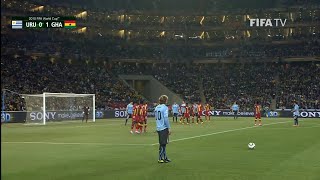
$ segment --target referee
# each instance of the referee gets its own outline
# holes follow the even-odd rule
[[[168,115],[168,108],[166,105],[168,101],[168,96],[164,95],[161,95],[159,98],[159,105],[155,107],[156,126],[157,131],[159,139],[159,156],[158,163],[167,163],[172,161],[170,160],[169,160],[166,154],[166,146],[168,143],[168,139],[171,132],[170,131],[170,127]]]

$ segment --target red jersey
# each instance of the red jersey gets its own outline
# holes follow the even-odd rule
[[[256,104],[255,107],[255,114],[260,114],[261,112],[261,106]]]
[[[139,117],[138,121],[143,121],[144,120],[143,113],[143,105],[139,104],[141,105],[138,105],[138,115],[137,116]]]
[[[139,113],[140,109],[139,111],[139,105],[134,105],[133,112],[133,116],[132,117],[134,121],[137,121],[139,118]]]
[[[147,116],[148,109],[148,105],[146,103],[144,106],[144,116]]]
[[[256,104],[255,107],[255,119],[258,120],[256,119],[261,119],[261,106]]]
[[[187,105],[185,113],[188,114],[190,114],[190,107],[188,106]]]
[[[210,105],[206,105],[205,107],[205,111],[210,111],[211,107]]]
[[[186,110],[184,116],[186,117],[184,118],[189,118],[190,116],[190,107],[188,106],[186,106]]]
[[[193,108],[191,106],[189,109],[191,115],[194,115]]]
[[[202,109],[203,109],[201,104],[198,104],[198,115],[201,116],[202,114]]]

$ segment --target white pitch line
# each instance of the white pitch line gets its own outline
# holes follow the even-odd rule
[[[110,124],[107,123],[103,124],[96,124],[92,125],[90,122],[90,125],[85,124],[81,125],[73,126],[62,126],[65,125],[70,125],[68,124],[61,124],[57,125],[59,124],[55,125],[52,124],[48,125],[33,125],[31,124],[25,125],[31,127],[43,126],[51,128],[51,127],[54,128],[78,128],[87,127],[91,127],[106,126],[104,127],[119,125],[120,127],[121,123],[114,124],[116,123]]]
[[[84,125],[74,126],[69,126],[72,127],[91,127],[104,126],[106,127],[111,126],[119,125],[119,126],[123,124],[118,123],[116,124],[103,124],[89,125],[88,126]]]
[[[112,146],[152,146],[149,144],[120,144],[104,143],[80,143],[82,142],[77,143],[59,142],[35,142],[29,141],[31,142],[3,142],[1,143],[8,144],[38,144],[55,145],[95,145]]]
[[[248,129],[254,128],[258,128],[258,126],[249,126],[247,127],[241,128],[228,130],[222,131],[206,134],[194,136],[183,138],[170,140],[170,142],[174,142],[186,140],[198,138],[203,137],[214,135],[226,133],[231,132],[243,130]],[[279,124],[291,122],[293,121],[284,121],[282,122],[278,122],[267,124],[265,124],[261,127],[266,126],[272,125],[276,124]],[[157,145],[160,143],[155,143],[150,145],[153,145],[151,146]]]

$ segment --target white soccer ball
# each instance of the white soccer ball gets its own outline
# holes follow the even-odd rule
[[[254,149],[255,147],[255,143],[251,142],[248,144],[248,148],[250,149]]]

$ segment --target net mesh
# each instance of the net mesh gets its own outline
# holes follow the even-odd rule
[[[45,124],[48,122],[65,121],[72,121],[86,119],[86,116],[84,112],[84,107],[88,107],[88,121],[94,120],[94,115],[93,111],[95,107],[94,106],[94,95],[90,94],[76,94],[54,93],[45,93],[45,97],[43,94],[23,95],[25,102],[27,112],[26,123],[30,123]],[[45,104],[45,115],[43,108]]]

